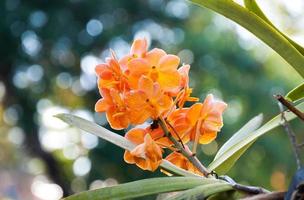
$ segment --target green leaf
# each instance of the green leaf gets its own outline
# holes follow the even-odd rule
[[[235,143],[231,146],[228,148],[213,160],[210,164],[208,168],[210,170],[214,170],[219,174],[223,174],[227,172],[233,165],[238,158],[243,154],[256,139],[264,134],[280,125],[281,119],[281,114],[275,117],[271,120],[258,129],[254,131],[250,134],[246,134],[246,138],[245,136],[241,141]],[[290,112],[284,112],[287,121],[289,121],[295,118],[297,117],[292,113]],[[301,111],[304,111],[304,102],[295,107]]]
[[[208,178],[182,177],[165,177],[161,178],[154,178],[141,180],[109,187],[82,192],[68,197],[64,200],[82,200],[86,199],[91,200],[111,200],[115,199],[118,200],[127,199],[131,199],[139,197],[143,197],[148,195],[157,194],[165,192],[168,192],[184,190],[203,185],[220,184],[227,187],[227,185],[231,188],[229,184],[223,181],[215,179]]]
[[[301,84],[289,92],[285,97],[287,100],[294,102],[298,100],[300,100],[304,98],[304,83]]]
[[[194,188],[184,191],[181,192],[167,199],[168,200],[181,200],[188,199],[186,200],[194,199],[192,200],[201,199],[205,199],[210,196],[214,194],[231,190],[233,190],[232,186],[226,183],[210,183],[212,184],[201,185],[203,186],[198,186]]]
[[[216,155],[214,159],[215,160],[222,156],[228,150],[238,143],[244,140],[250,134],[254,131],[261,126],[263,118],[262,114],[259,115],[253,118],[248,122],[227,141],[219,150]],[[235,154],[226,160],[218,167],[217,166],[216,172],[220,174],[223,174],[230,170],[230,169],[245,151],[250,147],[253,142],[247,145],[246,145],[235,153]]]
[[[76,127],[80,129],[95,135],[122,148],[127,150],[131,150],[136,146],[133,144],[125,138],[94,123],[76,116],[69,114],[59,114],[55,116],[68,124]],[[180,168],[174,165],[168,161],[167,160],[163,160],[160,166],[160,167],[173,174],[184,176],[198,177],[199,176],[190,172]]]
[[[286,35],[283,33],[276,27],[272,23],[266,16],[263,12],[258,5],[255,0],[244,0],[245,7],[250,11],[254,13],[264,20],[266,22],[271,26],[274,28],[283,36],[299,51],[303,56],[304,54],[304,48],[290,38]]]
[[[226,142],[224,144],[219,150],[216,155],[214,159],[216,159],[221,156],[222,156],[222,154],[236,144],[242,141],[243,140],[251,133],[261,126],[263,119],[263,115],[261,114],[258,115],[253,118],[248,122],[240,129]]]
[[[279,54],[283,58],[304,78],[304,56],[279,32],[273,27],[266,22],[259,16],[231,0],[189,0],[194,3],[200,6],[206,7],[234,21],[252,33],[264,42]]]

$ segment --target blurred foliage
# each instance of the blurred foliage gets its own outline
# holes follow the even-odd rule
[[[210,162],[221,144],[225,141],[247,121],[259,113],[264,113],[266,121],[279,111],[272,94],[284,93],[300,83],[300,79],[278,56],[270,54],[271,50],[258,43],[252,44],[235,31],[235,25],[224,18],[180,0],[165,1],[161,0],[132,0],[128,1],[118,0],[109,1],[59,0],[7,0],[0,3],[0,101],[1,131],[0,148],[5,150],[0,152],[0,170],[10,169],[30,174],[34,177],[40,174],[45,174],[64,188],[66,194],[88,189],[91,183],[113,184],[117,182],[125,182],[163,175],[159,173],[146,172],[123,162],[123,151],[115,146],[99,140],[98,145],[86,145],[88,140],[97,140],[86,136],[78,130],[62,126],[53,128],[52,115],[56,112],[74,111],[105,126],[105,117],[94,113],[94,104],[99,98],[94,71],[95,64],[103,62],[111,47],[120,56],[126,53],[134,37],[146,37],[150,42],[152,48],[157,47],[163,48],[169,53],[178,54],[183,62],[191,64],[191,84],[194,89],[194,95],[203,98],[210,92],[227,102],[229,107],[224,117],[225,125],[216,142],[203,146],[198,156],[206,165]],[[295,169],[295,163],[288,138],[281,128],[277,128],[273,133],[263,137],[241,158],[229,173],[237,181],[254,185],[260,185],[270,189],[285,189]],[[77,173],[77,161],[89,168],[89,173]],[[296,133],[302,133],[300,124],[296,121],[292,123]],[[304,141],[304,136],[299,134],[299,141]],[[57,131],[55,140],[50,134]],[[71,135],[68,140],[61,135]],[[94,180],[107,180],[102,182]]]

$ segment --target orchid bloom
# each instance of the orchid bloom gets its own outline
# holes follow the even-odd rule
[[[109,89],[114,88],[118,90],[122,90],[126,87],[127,83],[124,76],[123,72],[117,60],[113,57],[111,58],[107,58],[107,61],[108,62],[97,65],[95,69],[97,75],[99,79],[98,80],[98,85],[99,89],[103,88],[107,88]]]
[[[137,82],[142,75],[145,75],[151,78],[154,82],[158,82],[162,89],[167,92],[174,90],[180,86],[180,75],[177,70],[180,60],[177,56],[173,55],[167,55],[163,50],[159,49],[154,49],[146,54],[144,58],[137,58],[133,59],[127,64],[129,75],[129,80],[131,85],[136,87]]]
[[[134,128],[129,131],[125,136],[125,138],[132,142],[133,144],[138,145],[131,151],[125,151],[124,158],[125,162],[129,163],[130,164],[135,164],[142,169],[145,170],[155,171],[161,163],[162,161],[162,156],[163,152],[162,148],[158,145],[156,143],[153,138],[157,138],[159,132],[155,132],[158,134],[151,134],[145,129]]]
[[[125,69],[127,66],[128,62],[135,58],[140,58],[144,57],[147,51],[148,47],[147,40],[145,39],[135,39],[131,47],[130,53],[119,60],[119,64]]]
[[[163,148],[174,151],[166,159],[177,166],[189,171],[202,175],[194,165],[183,155],[176,151],[182,148],[175,142],[181,142],[183,147],[190,151],[186,145],[189,141],[193,141],[193,153],[196,153],[197,144],[207,144],[214,140],[221,129],[223,125],[222,115],[227,106],[224,102],[215,100],[212,95],[208,95],[203,103],[196,103],[189,107],[184,107],[185,102],[195,102],[200,99],[191,96],[192,90],[189,86],[189,65],[184,65],[179,68],[180,60],[178,56],[167,54],[164,50],[156,48],[149,51],[146,39],[136,39],[133,43],[129,54],[125,56],[118,61],[115,56],[114,52],[112,52],[112,57],[107,59],[105,63],[97,65],[95,70],[98,77],[98,86],[101,97],[95,105],[95,112],[105,112],[108,121],[111,127],[118,130],[127,128],[130,125],[140,125],[147,121],[153,119],[153,124],[144,128],[133,128],[124,136],[135,145],[135,149],[125,151],[124,160],[128,163],[135,164],[142,169],[152,171],[156,170],[162,161]]]
[[[100,90],[102,97],[95,105],[95,111],[98,112],[106,112],[106,116],[108,121],[110,125],[113,129],[120,130],[128,127],[130,121],[128,117],[129,116],[127,108],[120,93],[118,93],[118,91],[114,89],[102,89]]]
[[[223,125],[222,115],[227,106],[227,104],[221,101],[214,99],[213,95],[209,94],[203,103],[197,103],[191,106],[187,114],[187,118],[189,122],[191,129],[189,133],[190,140],[194,141],[194,150],[195,152],[197,143],[203,144],[207,144],[211,142],[216,138],[217,134],[221,129]]]
[[[154,83],[149,77],[142,76],[139,81],[138,86],[138,90],[134,90],[129,92],[126,96],[126,103],[130,110],[130,118],[133,124],[141,124],[149,118],[156,119],[164,112],[170,108],[172,104],[172,99],[162,91],[158,83]]]

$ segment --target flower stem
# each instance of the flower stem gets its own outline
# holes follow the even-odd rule
[[[206,167],[201,163],[195,155],[193,155],[191,151],[184,148],[183,147],[172,135],[168,129],[168,128],[165,121],[161,116],[158,120],[160,125],[162,128],[165,134],[173,143],[175,147],[176,148],[194,165],[197,169],[207,177],[210,173]]]

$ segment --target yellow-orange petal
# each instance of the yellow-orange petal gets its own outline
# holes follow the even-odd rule
[[[100,64],[99,64],[95,67],[95,71],[97,75],[103,74],[102,73],[106,70],[108,70],[109,66],[108,64],[104,63]]]
[[[149,63],[145,60],[141,58],[137,58],[133,59],[127,63],[127,66],[130,73],[130,75],[137,76],[146,75],[149,71],[151,67],[150,67]]]
[[[190,65],[185,65],[181,66],[178,70],[179,74],[180,72],[181,78],[181,86],[183,87],[187,87],[188,85],[189,79],[189,75]]]
[[[123,70],[126,70],[127,69],[127,65],[129,62],[130,61],[133,59],[134,59],[132,55],[127,55],[123,57],[119,60],[119,64]]]
[[[200,103],[196,103],[192,105],[188,111],[187,115],[187,119],[189,120],[191,126],[194,127],[198,119],[200,118],[201,112],[203,106],[204,105]]]
[[[106,115],[107,120],[112,128],[116,130],[121,130],[127,128],[129,124],[129,120],[128,115],[127,113],[121,114],[119,116],[115,117],[115,114],[117,114],[117,110],[116,112],[115,107],[111,107],[111,108],[107,110]]]
[[[110,90],[110,94],[112,98],[112,100],[114,103],[115,104],[120,107],[124,106],[124,103],[119,93],[116,89],[112,88]]]
[[[117,60],[113,58],[111,58],[106,61],[108,62],[110,67],[113,71],[114,72],[117,74],[120,74],[121,73],[121,69],[119,64]]]
[[[212,94],[208,94],[203,103],[203,106],[201,112],[201,117],[205,118],[208,114],[214,107],[214,102],[215,102],[214,98]]]
[[[157,48],[155,48],[153,49],[146,54],[145,58],[148,62],[150,65],[151,66],[157,66],[161,58],[166,55],[166,52],[164,50]]]
[[[130,152],[133,157],[134,155],[134,160],[137,166],[145,170],[155,171],[158,167],[160,164],[162,160],[162,150],[155,142],[151,137],[149,134],[146,134],[144,138],[144,143],[138,145]]]
[[[133,45],[132,43],[131,49],[130,51],[131,55],[135,55],[139,57],[142,57],[146,52],[148,47],[147,44],[147,40],[145,39],[136,39],[135,41],[134,39]]]
[[[130,153],[131,152],[126,150],[124,153],[124,160],[125,162],[130,164],[134,164],[135,162],[134,156]]]
[[[151,110],[147,108],[143,108],[141,109],[137,109],[131,110],[129,115],[130,122],[134,125],[138,125],[143,123],[150,118],[151,118],[152,114]]]
[[[200,135],[199,139],[199,143],[202,144],[208,144],[213,141],[216,137],[217,136],[217,132],[204,132],[204,133]]]
[[[157,138],[156,143],[162,147],[163,148],[165,148],[173,146],[173,144],[171,140],[167,137],[163,137],[158,139]]]
[[[128,92],[125,96],[125,101],[126,105],[131,109],[129,110],[140,109],[145,109],[146,105],[147,107],[147,101],[146,103],[147,96],[144,91],[135,90]]]
[[[158,75],[158,79],[157,80],[163,90],[164,89],[166,91],[170,90],[174,90],[179,87],[180,83],[180,74],[176,71],[167,72],[159,71]]]
[[[106,99],[102,98],[103,99],[100,99],[96,102],[95,107],[95,111],[98,112],[104,112],[108,110],[111,105],[109,105],[109,103]]]
[[[174,55],[168,54],[170,55],[166,55],[161,58],[159,62],[159,70],[162,71],[171,71],[176,70],[180,62],[180,61],[179,57],[178,57]]]
[[[137,145],[143,143],[144,141],[144,137],[147,133],[146,130],[139,128],[134,128],[130,130],[126,133],[125,138],[132,142],[132,143]]]
[[[150,98],[154,95],[153,94],[154,87],[152,79],[150,79],[150,78],[146,76],[142,76],[139,80],[138,87],[139,90],[145,92],[145,93],[149,99]],[[146,99],[139,99],[142,101],[146,101]]]

